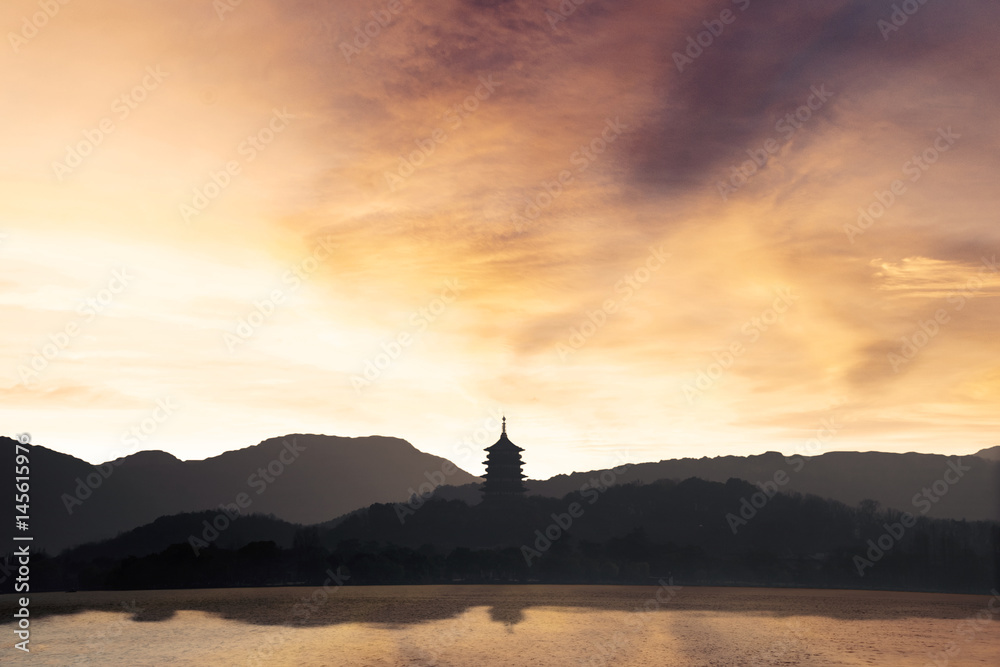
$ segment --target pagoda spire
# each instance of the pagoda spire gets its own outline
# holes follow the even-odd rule
[[[505,426],[506,419],[504,414],[504,416],[502,418],[502,434],[504,434],[506,433]]]

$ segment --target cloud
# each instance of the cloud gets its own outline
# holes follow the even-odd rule
[[[397,415],[393,431],[430,450],[457,433],[470,397],[518,411],[547,447],[546,466],[572,455],[575,442],[627,441],[652,452],[668,432],[673,454],[757,452],[841,395],[861,422],[893,425],[858,438],[858,447],[902,446],[930,413],[938,433],[971,438],[991,418],[982,406],[993,390],[990,335],[999,322],[993,276],[918,356],[894,373],[886,358],[933,313],[999,244],[995,179],[1000,120],[988,112],[1000,102],[993,30],[1000,8],[980,2],[926,3],[895,32],[879,29],[898,1],[838,0],[793,5],[766,0],[681,3],[589,0],[562,16],[559,2],[404,2],[387,20],[388,2],[307,0],[243,3],[220,19],[210,3],[192,0],[165,5],[71,4],[1,72],[0,82],[19,103],[3,111],[10,139],[0,165],[5,238],[0,255],[12,271],[0,314],[21,326],[0,336],[9,371],[60,323],[52,318],[102,282],[117,262],[134,266],[141,279],[53,370],[35,407],[65,411],[66,441],[116,403],[105,391],[174,392],[187,408],[174,435],[184,456],[200,456],[208,432],[215,448],[240,446],[283,431],[388,432],[385,414]],[[354,393],[350,379],[403,332],[453,278],[465,285],[459,299],[422,331],[368,392]],[[107,115],[116,126],[69,179],[54,180],[51,165]],[[694,407],[681,388],[737,341],[747,349]],[[171,73],[127,118],[111,112],[113,100],[136,86],[148,64]],[[277,289],[283,302],[235,353],[222,338]],[[177,211],[235,159],[240,172],[186,225]],[[797,304],[751,343],[743,328],[767,311],[780,288],[799,294]],[[674,57],[725,11],[736,17],[679,71]],[[907,168],[948,126],[961,138],[914,179]],[[609,299],[619,307],[567,358],[557,352]],[[289,126],[250,157],[239,148],[260,135],[276,108],[288,110]],[[626,298],[621,285],[660,246],[671,258]],[[859,236],[846,231],[899,180],[906,188]],[[320,238],[330,254],[294,286],[284,276],[307,259]],[[833,94],[794,125],[778,125],[824,87]],[[724,199],[718,189],[736,170],[748,172]],[[60,387],[92,387],[86,402]],[[766,164],[749,163],[772,140]]]

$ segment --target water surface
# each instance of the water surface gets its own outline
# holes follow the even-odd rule
[[[422,667],[608,665],[642,666],[861,665],[1000,665],[1000,597],[860,591],[690,587],[547,586],[435,586],[329,587],[58,593],[32,595],[32,655],[22,655],[6,642],[0,661],[37,665],[264,665]],[[3,596],[6,608],[11,608],[12,596]]]

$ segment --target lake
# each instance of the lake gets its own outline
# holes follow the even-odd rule
[[[14,649],[13,625],[7,620],[0,662],[29,665],[211,665],[443,667],[602,665],[649,666],[868,665],[963,666],[1000,664],[1000,597],[868,591],[696,587],[675,587],[664,581],[662,586],[350,586],[60,593],[32,594],[31,656]],[[13,609],[13,596],[4,595],[4,609]]]

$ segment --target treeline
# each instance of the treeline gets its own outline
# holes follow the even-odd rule
[[[470,506],[458,500],[416,499],[409,504],[375,505],[347,517],[334,526],[300,527],[263,516],[236,517],[221,537],[196,548],[184,534],[202,535],[210,514],[178,515],[125,534],[109,542],[73,549],[53,558],[36,555],[32,562],[32,590],[183,588],[282,585],[318,585],[339,572],[347,585],[462,583],[559,583],[646,584],[669,578],[682,585],[734,585],[873,588],[984,593],[1000,585],[1000,524],[932,519],[881,508],[872,501],[853,507],[816,497],[766,492],[736,479],[723,484],[693,479],[678,483],[632,484],[592,488],[560,498],[530,497],[506,504]]]

